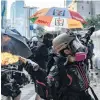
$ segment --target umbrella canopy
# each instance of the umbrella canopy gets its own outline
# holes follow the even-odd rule
[[[9,30],[7,30],[6,33],[2,33],[1,36],[1,51],[4,52],[9,52],[13,54],[21,56],[27,58],[31,56],[32,54],[31,50],[30,49],[26,43],[25,39],[21,36]]]
[[[21,36],[21,35],[16,29],[12,29],[10,30],[16,33]]]
[[[55,7],[48,9],[49,8],[45,8],[37,12],[33,15],[30,17],[30,19],[33,23],[42,25],[46,26],[59,27],[57,26],[64,28],[83,28],[82,24],[80,23],[86,23],[86,22],[79,13],[69,10],[65,8],[60,8]]]

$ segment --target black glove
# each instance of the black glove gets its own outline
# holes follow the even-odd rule
[[[25,67],[31,67],[33,71],[37,71],[39,69],[39,65],[31,60],[29,59],[25,59],[27,58],[20,57],[19,60],[25,64]]]
[[[27,64],[29,64],[29,66],[32,66],[33,70],[36,71],[39,69],[39,65],[31,60],[29,59],[27,59]]]
[[[68,58],[67,57],[59,56],[57,59],[57,65],[60,66],[67,64],[68,60]]]

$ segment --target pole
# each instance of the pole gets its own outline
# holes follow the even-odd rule
[[[12,21],[13,29],[15,27],[14,22],[15,24],[14,17],[15,17],[14,14],[14,6],[13,9],[13,23]]]
[[[28,20],[29,16],[29,7],[25,7],[27,6],[23,7],[25,8],[25,31],[26,29],[25,33],[26,33],[25,35],[28,39],[29,37],[29,33],[30,35],[29,28],[29,18]]]
[[[4,28],[3,25],[3,15],[2,17],[1,24],[2,30]]]
[[[64,8],[66,8],[66,2],[68,1],[64,0]]]
[[[30,15],[30,10],[33,9],[37,8],[38,7],[33,7],[25,6],[24,8],[26,9],[25,13],[26,11],[26,24],[25,22],[26,26],[25,29],[26,27],[26,36],[27,38],[31,38],[30,27],[30,19],[29,21]]]
[[[28,8],[29,12],[28,18],[29,22],[29,38],[31,38],[30,26],[30,22],[29,17],[30,19],[30,8],[29,9]]]

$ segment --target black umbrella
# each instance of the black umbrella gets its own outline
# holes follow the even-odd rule
[[[32,53],[25,40],[23,37],[15,33],[10,30],[8,30],[4,33],[2,33],[1,38],[1,51],[4,52],[9,52],[13,54],[21,56],[27,58],[31,56],[32,54]]]
[[[21,34],[15,29],[11,29],[11,31],[16,33],[21,36]]]

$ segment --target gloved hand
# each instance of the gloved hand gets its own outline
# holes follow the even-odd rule
[[[27,67],[31,66],[35,72],[36,71],[39,69],[39,65],[31,60],[30,59],[26,59],[26,58],[20,56],[19,59],[20,61],[28,65],[27,66]]]
[[[27,63],[31,66],[32,66],[34,71],[37,71],[39,69],[39,65],[31,60],[29,59],[27,59]]]
[[[26,64],[27,60],[26,58],[19,56],[19,61],[25,64]]]

